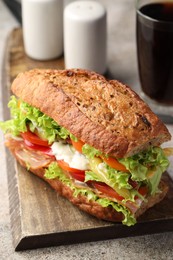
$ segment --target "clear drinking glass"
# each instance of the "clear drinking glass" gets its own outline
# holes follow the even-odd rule
[[[160,114],[173,116],[173,0],[136,0],[136,31],[137,51],[138,67],[142,93],[141,94],[144,100],[148,103],[155,113]]]

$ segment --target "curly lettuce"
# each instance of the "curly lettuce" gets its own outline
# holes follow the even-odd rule
[[[165,155],[162,148],[158,147],[150,147],[148,150],[141,152],[130,157],[125,158],[118,160],[130,171],[132,180],[140,182],[140,181],[144,181],[148,184],[150,189],[150,193],[153,194],[157,192],[158,190],[158,186],[163,172],[167,169],[169,165],[169,161],[167,157]]]
[[[96,149],[88,144],[84,144],[82,148],[82,153],[87,157],[93,159],[91,158],[97,157],[103,154],[97,149]]]
[[[26,132],[27,131],[27,127],[29,127],[30,131],[34,132],[37,128],[37,130],[42,138],[48,140],[49,144],[53,142],[58,138],[66,139],[70,136],[70,132],[66,129],[57,124],[53,119],[48,116],[44,114],[38,109],[29,105],[27,103],[17,99],[15,96],[12,96],[8,104],[9,109],[10,108],[12,119],[0,123],[0,128],[5,132],[11,133],[12,135],[17,136],[22,132]]]

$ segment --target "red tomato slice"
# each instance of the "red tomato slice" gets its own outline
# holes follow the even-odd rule
[[[38,136],[30,131],[26,131],[28,132],[20,133],[24,140],[26,140],[30,142],[31,143],[42,146],[49,146],[48,141],[44,140],[43,140]]]
[[[139,194],[140,194],[145,197],[147,195],[148,191],[148,187],[146,186],[141,186],[141,188],[140,186],[138,190]],[[135,199],[138,199],[140,197],[136,196],[135,195]]]
[[[43,146],[35,144],[32,143],[27,140],[24,139],[24,142],[26,146],[34,150],[40,151],[47,155],[52,156],[54,156],[52,152],[52,149],[51,148],[47,146]]]
[[[72,144],[75,149],[79,152],[82,153],[82,148],[85,143],[79,140],[77,142],[71,139]]]
[[[129,172],[124,165],[119,162],[115,158],[111,157],[105,158],[107,157],[102,156],[102,159],[111,167],[115,169],[120,171]]]
[[[112,197],[118,200],[118,201],[122,201],[124,198],[115,191],[114,189],[110,187],[106,184],[102,182],[92,181],[92,185],[99,191],[104,194],[110,197]]]
[[[81,170],[73,168],[70,167],[69,164],[62,160],[58,160],[58,163],[61,168],[66,171],[68,171],[73,178],[82,182],[84,182],[85,178],[85,171],[83,170]]]
[[[85,174],[73,173],[75,172],[72,173],[71,171],[70,174],[74,179],[79,181],[84,182],[85,178]]]
[[[148,193],[148,189],[147,186],[141,186],[138,190],[139,193],[143,196],[144,196]]]

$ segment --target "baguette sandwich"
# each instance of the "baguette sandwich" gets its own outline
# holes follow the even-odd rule
[[[56,191],[82,210],[100,219],[122,223],[129,226],[136,223],[136,219],[148,209],[163,199],[168,191],[168,187],[161,179],[162,174],[167,168],[169,164],[167,156],[168,151],[159,146],[164,142],[170,140],[171,136],[166,127],[162,122],[139,97],[130,88],[115,80],[107,80],[102,76],[94,72],[79,69],[63,70],[43,70],[35,69],[19,74],[13,82],[11,89],[14,94],[9,101],[9,106],[11,110],[12,119],[0,124],[1,129],[5,132],[5,144],[20,164],[27,169],[50,184]]]

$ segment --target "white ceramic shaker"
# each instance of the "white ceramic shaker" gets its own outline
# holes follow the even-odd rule
[[[75,1],[66,6],[64,10],[64,51],[65,65],[66,69],[73,68],[79,68],[93,70],[103,75],[106,71],[106,51],[107,35],[106,14],[106,10],[102,4],[94,1]]]
[[[24,46],[26,54],[30,57],[37,60],[48,60],[56,58],[62,55],[63,51],[63,0],[22,0],[22,24],[23,30]]]

